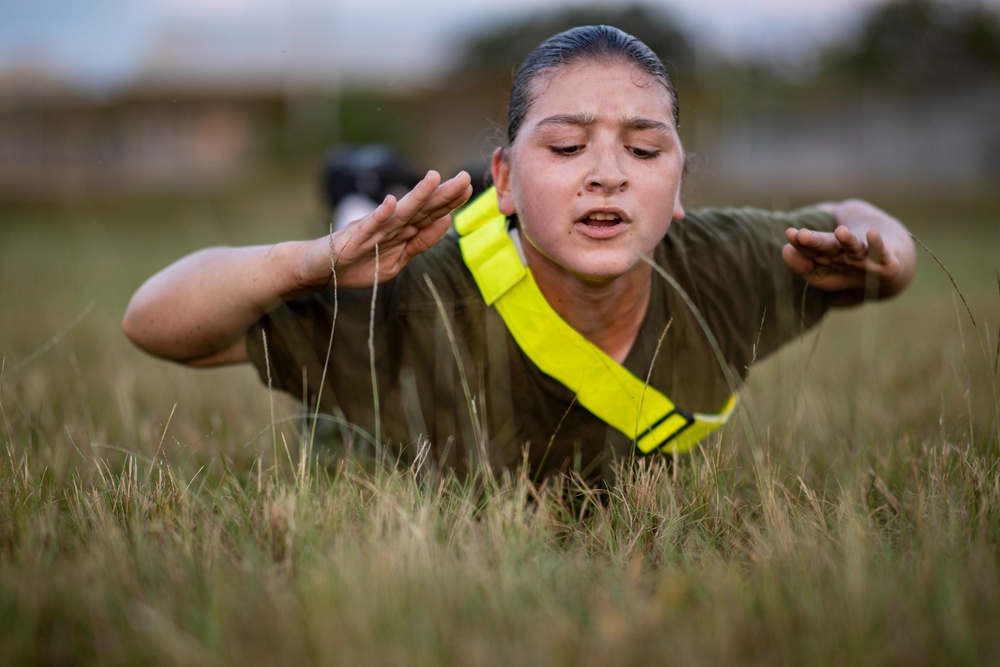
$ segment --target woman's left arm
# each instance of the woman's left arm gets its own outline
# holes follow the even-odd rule
[[[839,203],[822,204],[821,208],[833,215],[837,224],[834,232],[820,232],[812,230],[789,228],[786,232],[787,243],[782,250],[783,259],[792,270],[814,287],[837,294],[834,304],[838,306],[854,305],[872,297],[880,299],[892,297],[902,292],[911,282],[915,272],[916,256],[914,243],[908,231],[899,221],[873,205],[860,200],[847,200]]]

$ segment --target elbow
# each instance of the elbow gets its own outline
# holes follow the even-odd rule
[[[206,339],[196,333],[170,326],[173,317],[163,317],[162,309],[152,305],[144,306],[141,296],[137,294],[126,309],[121,322],[122,332],[129,341],[145,353],[161,359],[192,367],[207,367],[239,363],[249,360],[246,344],[242,334],[233,333],[224,338]]]
[[[134,344],[138,344],[136,338],[137,333],[135,328],[136,326],[133,319],[130,315],[128,310],[122,318],[121,325],[122,332],[127,339]]]
[[[121,324],[122,331],[126,338],[137,347],[147,352],[151,352],[150,347],[149,332],[151,329],[151,324],[147,316],[143,315],[142,310],[136,303],[135,297],[127,307],[122,319]]]
[[[144,352],[154,356],[170,360],[177,360],[171,349],[166,328],[169,318],[165,318],[164,306],[151,297],[149,292],[144,285],[134,294],[123,315],[121,323],[122,332],[131,343]]]

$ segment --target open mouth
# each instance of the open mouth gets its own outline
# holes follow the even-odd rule
[[[613,213],[607,213],[595,212],[582,219],[581,222],[589,226],[596,227],[608,227],[616,225],[622,222],[622,218],[618,215]]]

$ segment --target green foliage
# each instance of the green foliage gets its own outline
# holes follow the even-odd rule
[[[943,92],[961,86],[992,84],[1000,83],[1000,15],[981,4],[944,2],[940,0],[897,0],[876,7],[865,20],[856,38],[828,56],[831,69],[835,74],[848,79],[877,84],[898,92]]]
[[[678,25],[665,13],[640,4],[630,5],[615,5],[611,4],[567,8],[554,11],[540,12],[474,33],[465,39],[456,58],[457,66],[453,75],[463,81],[500,73],[510,75],[517,64],[532,50],[546,39],[559,32],[581,25],[608,24],[619,28],[643,41],[669,65],[684,71],[692,61],[692,47],[688,38]]]

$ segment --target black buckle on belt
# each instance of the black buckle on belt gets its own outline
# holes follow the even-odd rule
[[[675,406],[674,409],[669,412],[661,418],[635,439],[637,442],[653,431],[661,424],[675,415],[679,415],[683,417],[685,421],[684,425],[677,429],[654,448],[649,451],[650,454],[660,450],[693,425],[696,421],[693,414]]]

